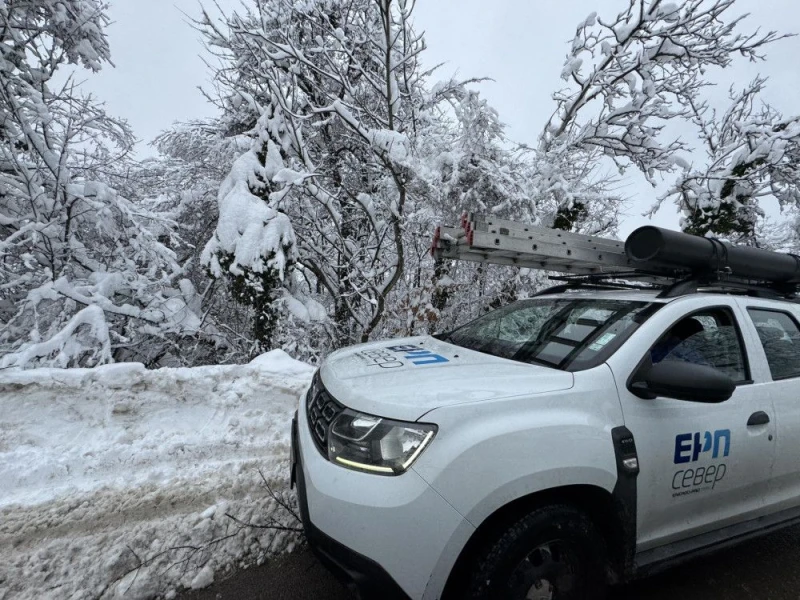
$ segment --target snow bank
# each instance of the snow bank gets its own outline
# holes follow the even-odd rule
[[[181,587],[201,588],[234,567],[262,561],[268,555],[291,548],[296,540],[292,532],[242,527],[225,514],[247,523],[297,526],[267,492],[259,469],[279,495],[286,492],[289,446],[289,424],[300,393],[310,379],[313,368],[274,350],[243,366],[219,366],[148,371],[140,364],[117,364],[91,369],[0,370],[0,559],[0,600],[46,598],[148,598],[167,595]]]

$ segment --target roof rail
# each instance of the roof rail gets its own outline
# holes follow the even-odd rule
[[[734,280],[728,280],[721,278],[711,281],[690,277],[675,282],[668,286],[664,286],[658,297],[663,298],[673,298],[700,292],[720,292],[749,295],[754,297],[798,301],[796,284],[790,284],[786,286],[773,285],[769,286],[755,282],[750,282]]]
[[[464,213],[458,227],[440,226],[436,228],[431,251],[435,258],[514,266],[557,273],[549,278],[568,282],[555,287],[566,289],[582,287],[661,289],[661,297],[670,298],[703,290],[739,293],[794,300],[800,283],[800,257],[743,246],[736,246],[711,238],[705,238],[649,226],[638,228],[625,241],[546,228],[475,213]]]

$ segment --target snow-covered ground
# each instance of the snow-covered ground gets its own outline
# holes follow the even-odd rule
[[[279,495],[287,493],[290,422],[299,394],[311,378],[312,368],[275,350],[244,366],[219,366],[148,371],[138,364],[119,364],[93,369],[0,371],[0,600],[54,598],[62,599],[171,597],[180,587],[203,587],[233,567],[261,561],[271,554],[290,549],[297,540],[293,532],[240,526],[225,513],[245,523],[265,524],[273,521],[290,528],[299,525],[270,497],[259,470]]]

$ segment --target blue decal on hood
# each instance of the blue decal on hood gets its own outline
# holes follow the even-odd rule
[[[387,350],[400,353],[405,352],[414,352],[420,350],[419,346],[411,345],[400,345],[396,346],[390,346],[386,348]]]
[[[405,355],[405,358],[411,360],[412,364],[417,365],[422,365],[440,363],[446,363],[450,361],[442,356],[426,350],[416,350]]]
[[[413,345],[399,345],[385,348],[390,351],[404,354],[404,358],[411,361],[415,365],[423,365],[449,362],[449,359]]]

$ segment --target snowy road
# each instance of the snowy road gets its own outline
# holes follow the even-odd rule
[[[279,496],[285,494],[291,418],[299,395],[314,369],[275,350],[246,365],[146,371],[140,364],[119,364],[95,369],[0,371],[0,544],[0,600],[83,600],[120,597],[133,600],[172,595],[176,589],[202,587],[243,565],[257,563],[294,547],[297,538],[293,532],[241,527],[241,522],[290,526],[294,523],[266,491],[262,474]]]
[[[758,599],[781,600],[798,600],[800,594],[800,525],[777,534],[724,551],[612,592],[610,600],[706,600],[749,600]],[[238,573],[230,579],[216,583],[206,589],[179,595],[177,600],[353,600],[346,591],[306,549],[267,565]]]

